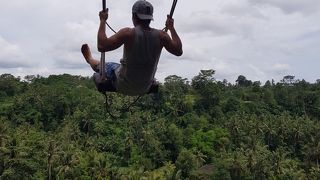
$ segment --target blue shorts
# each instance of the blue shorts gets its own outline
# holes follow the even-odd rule
[[[105,67],[105,71],[107,79],[111,79],[109,80],[115,81],[116,79],[116,77],[115,70],[120,67],[120,64],[118,63],[111,62],[107,62]]]

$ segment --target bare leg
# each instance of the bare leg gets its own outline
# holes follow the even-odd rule
[[[87,44],[83,44],[81,48],[81,51],[86,61],[91,67],[95,72],[99,72],[99,68],[98,66],[100,63],[101,62],[93,58],[89,47]]]

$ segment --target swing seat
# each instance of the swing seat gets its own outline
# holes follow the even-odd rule
[[[109,92],[117,92],[113,82],[112,80],[106,80],[102,81],[101,75],[98,73],[94,73],[93,78],[94,81],[96,86],[97,90],[102,93]],[[158,93],[159,91],[159,84],[158,82],[154,80],[152,84],[147,93],[148,94]]]

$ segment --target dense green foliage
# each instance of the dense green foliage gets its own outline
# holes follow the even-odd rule
[[[213,70],[201,71],[191,82],[176,75],[167,77],[161,87],[160,93],[155,95],[145,95],[130,111],[120,112],[114,109],[135,98],[112,94],[112,112],[122,116],[118,119],[113,119],[105,112],[104,97],[96,91],[91,78],[67,75],[53,75],[48,77],[28,76],[22,80],[9,74],[0,75],[0,179],[187,179],[320,179],[320,81],[315,84],[297,80],[287,75],[282,82],[277,83],[268,81],[263,85],[259,82],[253,82],[240,75],[235,84],[231,84],[226,81],[215,81]]]

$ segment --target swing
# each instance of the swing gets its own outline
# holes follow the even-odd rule
[[[109,99],[107,94],[108,92],[112,92],[117,93],[116,87],[114,85],[114,81],[106,78],[105,69],[105,52],[101,52],[100,64],[99,73],[94,73],[93,78],[94,82],[96,86],[97,90],[105,96],[106,104],[106,109],[109,115],[113,118],[119,118],[114,115],[110,112],[109,107],[112,106],[108,103]],[[159,92],[159,84],[158,82],[154,80],[151,85],[147,93],[145,94],[155,94]],[[129,111],[130,107],[134,104],[140,99],[142,95],[140,95],[132,102],[128,104],[130,105],[123,105],[123,106],[120,111],[124,112],[125,111]],[[177,0],[173,0],[173,2],[169,16],[172,18],[177,2]],[[103,10],[106,10],[106,0],[102,0],[102,4]],[[115,33],[116,33],[108,23],[106,21],[106,25]],[[166,28],[162,29],[166,32],[169,30]]]

